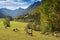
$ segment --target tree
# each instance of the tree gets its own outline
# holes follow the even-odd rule
[[[52,32],[59,31],[60,27],[60,7],[59,3],[60,5],[60,0],[42,0],[41,5],[37,7],[29,12],[31,18],[33,18],[36,22],[37,23],[38,22],[37,19],[40,19],[40,23],[39,21],[40,24],[40,27],[42,32]],[[36,15],[37,13],[38,12],[39,12],[40,18]],[[35,24],[35,26],[36,26],[36,25]]]
[[[10,16],[8,16],[4,19],[4,23],[3,21],[5,28],[11,27],[10,26]]]
[[[60,7],[59,3],[60,5],[60,0],[44,0],[40,7],[41,16],[40,14],[41,18],[40,21],[41,19],[41,28],[43,32],[44,30],[44,32],[48,30],[55,32],[53,31],[57,31],[58,27],[60,29],[59,23],[60,24],[59,22],[58,22],[60,18],[59,16],[60,14],[59,9],[60,11]]]

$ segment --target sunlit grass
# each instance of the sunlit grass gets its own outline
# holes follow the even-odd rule
[[[40,32],[33,31],[33,36],[27,35],[24,30],[24,29],[27,25],[29,23],[19,22],[11,21],[11,25],[10,23],[11,27],[7,29],[4,28],[3,23],[4,22],[0,21],[0,40],[60,40],[60,38],[55,37],[51,35],[45,35],[38,33]],[[13,28],[18,28],[20,30],[16,32],[12,31],[13,30]]]

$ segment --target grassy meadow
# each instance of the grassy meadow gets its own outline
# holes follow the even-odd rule
[[[0,19],[0,40],[60,40],[60,38],[55,37],[51,35],[45,35],[38,33],[40,32],[33,31],[33,36],[31,36],[25,33],[24,29],[27,25],[29,23],[20,22],[12,21],[10,22],[11,24],[10,23],[11,27],[7,29],[5,29],[3,23],[3,19]],[[20,30],[16,32],[15,31],[14,33],[13,28],[18,28]]]

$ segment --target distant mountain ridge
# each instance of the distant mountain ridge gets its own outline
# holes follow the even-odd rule
[[[31,10],[35,8],[41,4],[41,2],[39,1],[37,2],[36,2],[28,7],[29,8],[26,8]]]
[[[2,18],[6,17],[4,14],[0,13],[0,18]]]
[[[41,4],[39,0],[38,2],[36,2],[28,7],[29,8],[25,9],[20,8],[15,10],[11,10],[4,8],[0,9],[0,13],[5,15],[6,16],[10,16],[14,18],[15,17],[18,15],[23,15],[27,13],[28,11],[32,10]],[[3,17],[3,16],[2,15],[2,17]]]
[[[26,11],[25,10],[20,8],[15,10],[10,10],[5,8],[1,8],[3,9],[0,9],[1,13],[5,14],[3,15],[14,17],[20,14],[20,15],[24,14],[22,13]]]

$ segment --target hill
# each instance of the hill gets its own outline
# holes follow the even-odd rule
[[[40,5],[35,8],[27,13],[31,14],[29,15],[34,15],[38,13],[39,13],[40,17],[40,19],[39,17],[40,21],[41,25],[40,23],[41,30],[44,32],[49,31],[59,31],[60,32],[59,28],[60,30],[60,25],[59,27],[60,23],[60,7],[59,3],[60,5],[60,0],[43,0]],[[35,19],[37,17],[36,15]],[[55,29],[54,30],[54,28],[55,28]]]
[[[6,16],[10,16],[14,18],[15,17],[18,15],[22,15],[27,14],[27,12],[37,7],[40,3],[39,1],[37,2],[36,2],[28,7],[29,8],[25,9],[20,8],[15,10],[11,10],[4,8],[0,9],[0,12]]]
[[[14,19],[15,16],[20,14],[21,16],[25,11],[25,10],[20,8],[15,10],[10,10],[5,8],[1,8],[3,9],[0,9],[1,11],[0,12],[6,16],[12,16]]]

